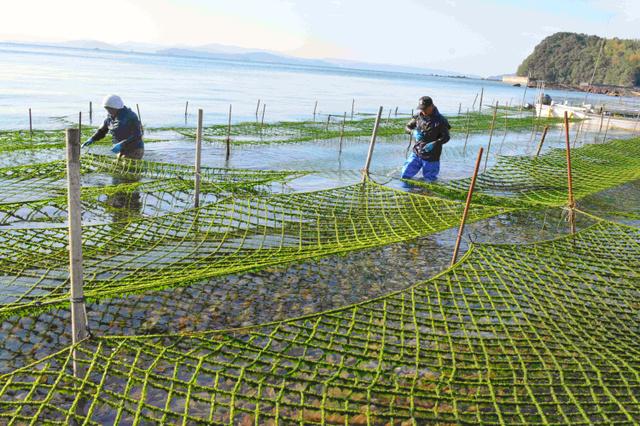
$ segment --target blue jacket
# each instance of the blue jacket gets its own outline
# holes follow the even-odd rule
[[[142,129],[141,124],[136,114],[129,107],[125,107],[119,110],[116,117],[109,116],[104,120],[103,124],[95,133],[91,138],[95,141],[103,139],[107,133],[112,134],[112,144],[122,143],[122,148],[121,153],[126,154],[145,146],[142,139]]]
[[[416,141],[413,150],[422,159],[428,161],[439,161],[442,150],[442,145],[448,142],[450,139],[449,129],[451,128],[447,119],[439,113],[438,109],[434,107],[432,114],[428,116],[419,113],[410,120],[406,127],[407,131],[411,132],[412,130],[417,129],[422,132],[424,136],[421,141]],[[436,142],[433,150],[427,153],[421,153],[424,146],[431,142]]]

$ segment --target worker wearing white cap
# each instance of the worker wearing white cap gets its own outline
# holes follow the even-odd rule
[[[125,106],[121,98],[116,95],[109,95],[103,99],[103,105],[107,111],[108,115],[103,124],[82,146],[85,147],[90,145],[96,141],[103,139],[109,132],[112,136],[112,141],[113,145],[111,151],[119,155],[117,156],[135,159],[141,159],[144,154],[144,144],[142,138],[142,127],[138,117],[131,109]]]

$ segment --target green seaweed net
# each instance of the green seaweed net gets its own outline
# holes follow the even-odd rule
[[[348,118],[343,122],[344,117],[340,115],[314,121],[287,121],[271,123],[249,122],[243,122],[231,125],[230,133],[230,142],[236,144],[294,143],[343,137],[348,138],[369,136],[374,125],[375,118],[368,118],[352,120]],[[561,118],[540,118],[530,115],[522,116],[508,112],[498,113],[494,128],[499,129],[521,130],[548,124],[561,123]],[[475,133],[489,130],[493,119],[491,114],[470,113],[450,117],[449,121],[452,126],[452,133],[456,134]],[[381,118],[378,136],[394,136],[404,134],[409,117],[398,118],[394,117]],[[229,125],[221,124],[204,127],[203,132],[204,141],[215,142],[226,142]],[[196,138],[194,129],[184,129],[173,129],[188,138]]]
[[[477,177],[475,199],[483,203],[525,207],[530,206],[559,206],[567,204],[568,192],[566,150],[554,149],[536,158],[527,156],[500,157],[496,165]],[[640,179],[640,138],[612,141],[605,144],[586,145],[571,151],[574,197],[578,199],[627,182]],[[426,184],[429,189],[437,193],[462,199],[466,194],[471,178],[466,178],[442,183]],[[409,181],[421,185],[426,185],[416,181]]]
[[[378,246],[415,238],[449,228],[457,224],[462,213],[463,203],[389,189],[369,181],[345,187],[314,192],[250,197],[228,197],[199,208],[157,217],[83,227],[84,282],[85,294],[89,300],[190,283],[215,276],[331,254]],[[63,228],[22,228],[0,232],[0,317],[31,309],[39,309],[67,303],[69,283],[67,241],[67,231]],[[495,215],[507,209],[479,206],[473,209],[469,219],[476,220]]]
[[[81,161],[83,216],[84,221],[98,221],[108,219],[118,221],[133,219],[139,216],[154,216],[191,208],[194,202],[194,167],[183,165],[135,160],[88,154],[84,154]],[[0,225],[17,224],[21,222],[48,224],[63,223],[66,219],[66,168],[64,160],[45,163],[0,169],[0,185],[3,189],[0,195]],[[213,202],[230,195],[253,194],[263,186],[276,182],[282,182],[304,175],[304,172],[205,168],[201,168],[201,204]]]
[[[432,279],[378,299],[307,317],[242,329],[180,335],[133,337],[95,337],[0,378],[0,415],[10,424],[65,423],[72,420],[87,424],[161,422],[175,424],[424,424],[428,423],[537,424],[628,424],[640,422],[640,352],[637,316],[640,305],[640,229],[598,220],[596,224],[578,233],[550,241],[525,245],[474,245],[458,264]],[[72,348],[77,352],[79,377],[72,375]]]

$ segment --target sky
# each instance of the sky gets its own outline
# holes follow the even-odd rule
[[[610,37],[638,38],[640,21],[640,0],[324,0],[55,0],[20,0],[5,3],[0,18],[0,41],[57,42],[73,40],[94,40],[110,43],[146,43],[167,46],[199,46],[213,43],[266,50],[310,58],[331,58],[442,69],[483,76],[511,73],[544,37],[559,31],[578,32]]]

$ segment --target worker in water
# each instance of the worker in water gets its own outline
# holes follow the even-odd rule
[[[125,106],[121,98],[116,95],[108,95],[103,102],[103,106],[107,111],[108,115],[103,124],[81,147],[86,147],[105,137],[107,133],[111,133],[113,145],[111,151],[117,154],[118,158],[123,157],[133,159],[142,159],[144,152],[144,145],[142,137],[142,127],[138,117],[131,109]]]
[[[415,141],[412,151],[402,168],[402,179],[412,179],[421,169],[425,181],[435,181],[438,177],[440,166],[440,158],[442,150],[442,145],[446,143],[450,140],[449,130],[451,127],[445,117],[441,115],[430,97],[424,96],[419,99],[417,108],[419,113],[411,119],[406,126],[406,131],[413,134]]]

